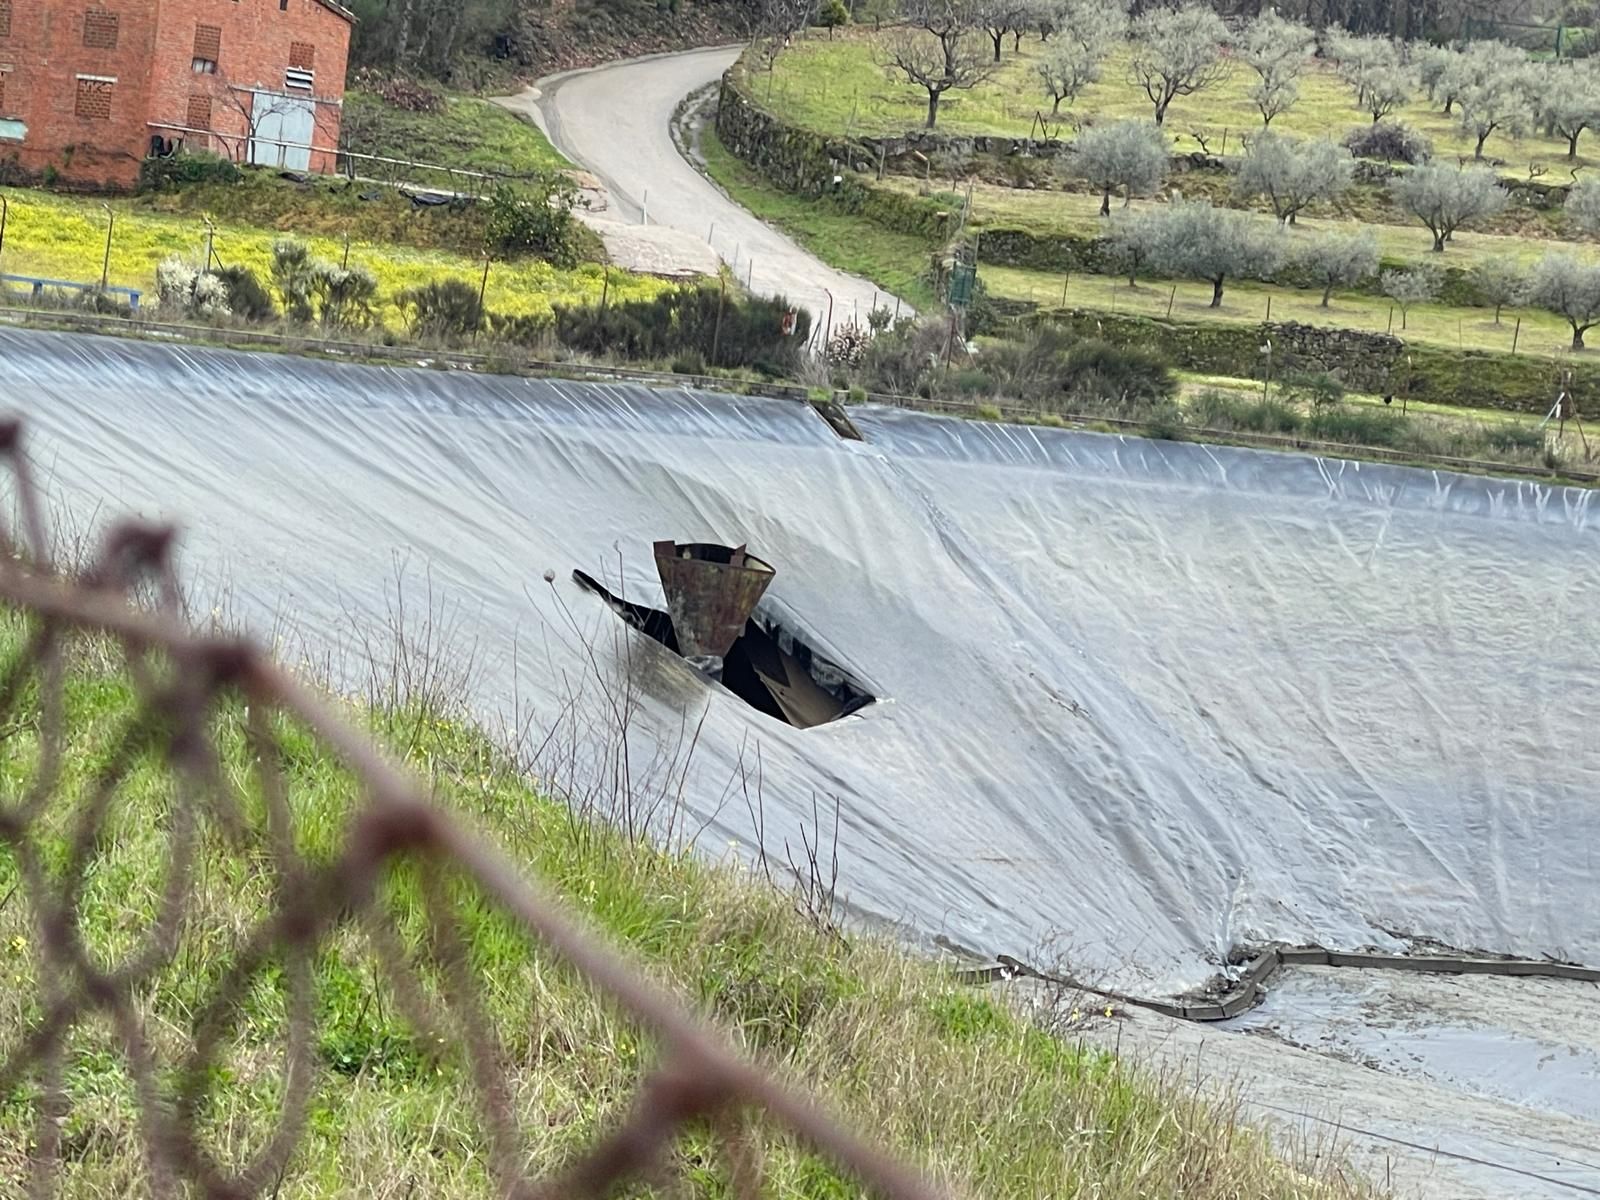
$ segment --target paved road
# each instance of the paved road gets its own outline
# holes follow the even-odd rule
[[[881,304],[885,294],[868,281],[832,269],[726,197],[681,156],[671,136],[670,123],[678,103],[691,92],[719,78],[740,52],[735,46],[623,61],[598,68],[548,77],[521,94],[500,102],[531,115],[563,153],[597,177],[606,191],[610,216],[642,223],[647,206],[649,224],[669,226],[710,247],[760,294],[785,294],[825,320],[832,292],[836,325],[858,310],[863,318],[876,297]]]

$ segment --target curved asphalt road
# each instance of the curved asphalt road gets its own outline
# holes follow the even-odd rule
[[[597,68],[550,76],[517,96],[500,102],[532,116],[562,153],[599,178],[608,193],[611,214],[631,222],[643,221],[647,206],[649,223],[670,226],[705,242],[758,294],[783,294],[811,310],[818,321],[826,320],[832,292],[835,326],[859,313],[862,325],[873,302],[895,301],[868,281],[832,269],[728,198],[681,156],[669,130],[674,111],[686,95],[718,79],[741,51],[736,46],[621,61]]]

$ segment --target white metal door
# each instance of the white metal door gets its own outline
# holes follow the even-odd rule
[[[309,171],[315,119],[315,104],[312,100],[257,90],[252,99],[254,134],[250,147],[250,162],[300,171]]]

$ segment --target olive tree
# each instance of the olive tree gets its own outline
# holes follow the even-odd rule
[[[1390,181],[1390,193],[1396,203],[1426,226],[1434,236],[1433,250],[1440,253],[1456,229],[1471,220],[1496,213],[1505,205],[1508,196],[1493,171],[1483,167],[1459,168],[1438,164],[1430,164],[1413,168]]]
[[[1298,81],[1316,44],[1312,30],[1300,22],[1283,18],[1270,9],[1249,24],[1239,45],[1239,55],[1258,76],[1248,95],[1263,117],[1264,127],[1269,127],[1272,119],[1290,108],[1298,98]]]
[[[1523,303],[1528,287],[1528,277],[1519,265],[1505,257],[1496,257],[1477,262],[1468,273],[1469,282],[1484,300],[1494,306],[1494,324],[1500,324],[1502,307],[1507,306]]]
[[[926,128],[935,128],[940,100],[947,90],[969,89],[988,79],[994,69],[974,37],[982,15],[980,9],[968,0],[910,0],[904,15],[904,23],[886,35],[883,43],[884,65],[926,91],[928,98]]]
[[[1524,66],[1494,68],[1463,86],[1456,97],[1462,130],[1476,139],[1474,157],[1482,160],[1485,141],[1497,130],[1502,130],[1517,138],[1527,131],[1536,109],[1536,95],[1542,82],[1533,78],[1528,68]]]
[[[1432,264],[1417,266],[1413,268],[1383,271],[1380,277],[1380,287],[1401,308],[1402,330],[1406,330],[1409,307],[1432,300],[1438,293],[1441,282],[1441,272]]]
[[[1127,120],[1088,127],[1072,144],[1066,169],[1101,193],[1101,216],[1110,216],[1110,197],[1117,188],[1123,191],[1125,204],[1134,192],[1149,193],[1159,188],[1168,170],[1169,158],[1165,138],[1157,127],[1147,122]]]
[[[1349,188],[1354,176],[1354,160],[1348,148],[1325,140],[1300,142],[1268,132],[1255,137],[1234,178],[1234,192],[1242,198],[1266,197],[1278,219],[1286,224],[1295,224],[1297,215],[1313,202],[1338,198]]]
[[[1591,178],[1577,182],[1570,191],[1563,210],[1569,222],[1585,233],[1600,233],[1600,179]]]
[[[1067,0],[1052,11],[1051,27],[1060,34],[1055,43],[1047,46],[1035,68],[1052,100],[1052,113],[1058,113],[1061,102],[1074,100],[1082,89],[1100,78],[1104,60],[1127,32],[1126,12],[1117,3],[1096,3],[1092,0]]]
[[[1231,278],[1268,278],[1284,258],[1287,240],[1281,229],[1266,225],[1246,213],[1232,209],[1215,207],[1208,201],[1178,201],[1160,211],[1153,225],[1152,265],[1166,274],[1202,279],[1213,286],[1210,308],[1221,307],[1226,281]]]
[[[1379,253],[1376,238],[1369,228],[1353,234],[1331,233],[1305,244],[1294,254],[1294,263],[1300,273],[1322,289],[1320,307],[1330,307],[1331,292],[1336,287],[1355,287],[1378,273]]]
[[[1326,57],[1334,62],[1336,73],[1356,89],[1357,108],[1365,108],[1367,101],[1366,91],[1370,82],[1387,71],[1398,71],[1401,66],[1399,50],[1389,38],[1374,36],[1354,36],[1336,27],[1324,32],[1323,44]]]
[[[1419,80],[1430,102],[1443,101],[1443,110],[1446,115],[1451,114],[1455,98],[1453,88],[1455,81],[1459,76],[1458,60],[1460,56],[1458,50],[1445,46],[1421,45],[1413,48],[1411,58]]]
[[[1150,264],[1156,247],[1158,228],[1157,214],[1139,210],[1121,213],[1113,220],[1107,242],[1108,257],[1113,265],[1128,277],[1128,286],[1135,289],[1139,271]]]
[[[1573,331],[1571,347],[1574,351],[1584,350],[1584,334],[1600,322],[1600,265],[1581,261],[1566,253],[1548,253],[1538,264],[1533,273],[1528,292],[1528,301],[1567,319]]]
[[[1411,83],[1404,69],[1398,66],[1383,65],[1367,69],[1359,76],[1358,88],[1362,97],[1362,107],[1370,113],[1374,125],[1410,100],[1412,89]]]
[[[1551,134],[1566,139],[1568,146],[1568,160],[1577,159],[1579,138],[1584,131],[1600,124],[1600,74],[1587,64],[1566,68],[1566,77],[1557,79],[1554,86],[1544,88],[1538,104],[1538,124]]]
[[[1134,23],[1129,69],[1131,82],[1142,89],[1153,104],[1156,124],[1161,125],[1174,98],[1191,95],[1226,79],[1231,71],[1222,54],[1221,43],[1228,37],[1226,27],[1213,9],[1192,3],[1177,9],[1150,9]]]

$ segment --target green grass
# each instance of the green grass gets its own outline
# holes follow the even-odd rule
[[[100,201],[19,189],[0,189],[10,202],[10,216],[0,268],[2,272],[97,284],[101,271],[108,219]],[[144,211],[139,200],[113,202],[116,217],[108,282],[153,292],[155,267],[173,253],[198,263],[205,255],[206,231],[199,217]],[[547,315],[555,303],[597,303],[603,290],[605,270],[595,263],[564,271],[536,258],[493,264],[485,300],[491,311]],[[475,255],[352,239],[349,261],[374,271],[380,286],[379,318],[391,325],[401,323],[395,297],[403,290],[429,280],[456,277],[478,283],[483,260]],[[272,243],[283,234],[275,229],[219,222],[214,237],[214,250],[223,263],[248,265],[266,283],[269,278]],[[669,286],[661,280],[610,270],[610,295],[617,299],[648,297]],[[343,238],[298,227],[291,229],[325,258],[343,259]]]
[[[924,126],[927,93],[889,75],[880,64],[872,33],[856,31],[830,42],[813,36],[781,55],[770,80],[758,71],[750,74],[753,94],[793,123],[829,133],[899,133]],[[1038,115],[1048,116],[1050,106],[1032,66],[1042,46],[1031,36],[1014,55],[1008,38],[999,75],[974,89],[945,94],[937,127],[946,133],[1028,135]],[[1223,84],[1174,101],[1164,122],[1178,152],[1199,149],[1194,130],[1207,136],[1212,153],[1221,152],[1223,131],[1227,130],[1229,151],[1237,153],[1238,137],[1261,129],[1261,119],[1246,96],[1253,73],[1240,64]],[[1355,109],[1354,91],[1323,64],[1312,63],[1300,81],[1300,102],[1273,122],[1273,130],[1300,136],[1342,138],[1350,128],[1370,123],[1370,116]],[[1153,117],[1153,106],[1127,76],[1127,54],[1121,51],[1106,62],[1102,81],[1086,89],[1063,118]],[[1567,180],[1566,141],[1537,134],[1514,140],[1497,132],[1486,143],[1485,154],[1506,160],[1508,172],[1521,174],[1532,161],[1550,167],[1549,181]],[[1439,156],[1471,155],[1474,141],[1421,96],[1387,119],[1405,122],[1430,137]],[[1580,144],[1580,165],[1600,160],[1591,133]]]
[[[1352,215],[1342,206],[1322,204],[1301,215],[1287,231],[1292,240],[1304,241],[1329,232],[1349,233],[1368,229],[1375,235],[1382,258],[1432,263],[1442,267],[1468,267],[1478,262],[1508,258],[1528,266],[1550,251],[1585,255],[1595,250],[1592,241],[1520,236],[1462,230],[1455,233],[1444,253],[1432,253],[1432,235],[1420,224],[1388,205],[1381,214]],[[974,227],[1017,227],[1040,233],[1095,236],[1105,229],[1105,220],[1099,216],[1099,196],[1079,192],[1009,188],[973,182],[971,216]],[[882,185],[913,194],[925,190],[927,183],[902,177],[887,177]],[[1190,192],[1196,176],[1179,174],[1168,179],[1170,189]],[[1161,201],[1134,198],[1127,207],[1132,210],[1160,208]],[[1257,214],[1263,228],[1278,224],[1269,212]],[[1124,210],[1120,199],[1113,204],[1114,213]],[[963,194],[967,186],[964,181],[957,186]]]
[[[863,276],[919,308],[929,307],[936,301],[925,279],[931,249],[923,239],[889,230],[838,211],[824,201],[803,198],[775,188],[741,160],[735,157],[719,140],[713,128],[704,129],[700,148],[707,174],[737,202],[757,216],[784,231],[830,265]]]
[[[832,936],[798,912],[789,895],[734,867],[624,839],[534,792],[485,738],[438,711],[412,707],[369,716],[373,728],[430,782],[437,803],[471,821],[602,930],[643,958],[653,976],[779,1072],[819,1092],[856,1131],[913,1159],[958,1194],[991,1197],[1308,1197],[1363,1194],[1323,1157],[1314,1180],[1270,1156],[1260,1135],[1235,1125],[1236,1110],[1198,1101],[1191,1080],[1153,1079],[1111,1057],[1028,1028],[992,997],[954,985],[938,969],[879,941]],[[316,1022],[310,1127],[273,1195],[289,1200],[352,1195],[458,1197],[491,1195],[467,1065],[455,1049],[419,1043],[364,938],[348,930],[327,941],[312,963]],[[464,936],[533,1166],[552,1168],[617,1123],[657,1052],[649,1037],[447,871],[442,882]],[[223,706],[215,730],[225,776],[241,790],[246,829],[225,836],[207,820],[177,953],[135,998],[158,1063],[180,1064],[210,991],[272,900],[265,815],[235,706]],[[124,955],[152,920],[165,876],[173,812],[165,757],[152,749],[135,760],[93,846],[75,928],[90,956]],[[127,1196],[142,1191],[137,1108],[114,1030],[92,1021],[67,1036],[61,1195]],[[277,1115],[288,997],[283,971],[269,963],[246,990],[224,1037],[200,1123],[207,1143],[226,1168],[259,1144]],[[69,647],[64,776],[31,831],[48,872],[65,863],[80,802],[133,709],[133,692],[98,643]],[[295,846],[316,863],[331,859],[360,800],[355,780],[303,731],[280,725]],[[0,1040],[9,1047],[39,1017],[40,981],[32,918],[12,848],[0,853]],[[378,902],[426,982],[438,976],[422,907],[419,871],[440,868],[406,861],[383,877]],[[787,1137],[767,1138],[765,1194],[845,1199],[858,1191]],[[0,1098],[0,1179],[19,1192],[25,1175],[33,1090],[25,1085]],[[29,693],[0,743],[0,781],[19,796],[41,755]],[[706,1130],[694,1128],[675,1152],[694,1195],[727,1195]],[[0,612],[0,657],[9,667],[30,632],[21,618]]]
[[[1245,281],[1228,281],[1221,309],[1210,308],[1211,284],[1192,281],[1143,281],[1131,289],[1126,279],[1086,274],[1070,276],[986,264],[978,274],[995,297],[1034,303],[1046,308],[1061,307],[1064,282],[1066,286],[1066,307],[1166,317],[1170,303],[1172,320],[1258,324],[1269,319],[1382,333],[1392,332],[1408,341],[1450,348],[1510,352],[1515,337],[1518,354],[1559,357],[1569,354],[1570,328],[1558,316],[1538,310],[1504,310],[1498,327],[1489,308],[1457,308],[1433,304],[1412,306],[1402,326],[1402,315],[1386,298],[1335,291],[1326,310],[1320,306],[1321,293]]]
[[[375,94],[357,89],[348,92],[345,99],[344,128],[352,150],[361,153],[487,173],[523,174],[541,170],[558,170],[570,166],[536,126],[506,109],[483,99],[457,95],[446,96],[446,108],[438,113],[412,112],[392,106]],[[358,168],[364,174],[378,170],[369,163]],[[443,180],[429,180],[437,187]]]
[[[1221,309],[1210,309],[1211,285],[1196,281],[1144,282],[1130,289],[1125,278],[1085,274],[1065,275],[985,264],[978,273],[994,298],[1032,303],[1046,309],[1061,306],[1166,317],[1170,299],[1172,319],[1257,324],[1267,319],[1270,296],[1272,320],[1394,333],[1410,340],[1452,348],[1511,351],[1514,336],[1518,353],[1559,357],[1569,352],[1570,328],[1559,317],[1537,310],[1504,310],[1497,326],[1491,309],[1418,305],[1403,317],[1385,297],[1335,292],[1327,309],[1320,307],[1321,292],[1243,281],[1229,281]],[[830,265],[857,272],[927,310],[934,299],[923,276],[932,247],[922,239],[890,231],[820,200],[799,197],[779,190],[726,150],[708,129],[704,147],[708,172],[742,205],[781,228]]]

